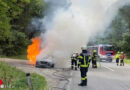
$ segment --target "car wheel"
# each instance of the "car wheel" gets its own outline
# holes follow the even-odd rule
[[[109,60],[109,62],[112,62],[112,60]]]
[[[35,67],[38,68],[37,64]]]
[[[54,64],[50,67],[54,68]]]
[[[37,68],[39,68],[39,66],[37,65],[34,66]]]

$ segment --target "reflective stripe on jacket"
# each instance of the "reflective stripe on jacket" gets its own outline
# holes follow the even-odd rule
[[[75,58],[70,58],[73,60],[78,60]]]
[[[120,58],[120,54],[116,54],[115,58],[116,56],[116,58]]]
[[[77,58],[79,58],[79,62],[77,63],[81,66],[79,67],[88,67],[89,60],[89,56],[81,55]]]

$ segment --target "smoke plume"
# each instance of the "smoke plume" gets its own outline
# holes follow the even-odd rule
[[[41,47],[44,46],[46,47],[44,49],[37,58],[41,58],[47,55],[51,55],[55,57],[57,65],[62,66],[62,67],[67,66],[67,63],[70,58],[70,55],[75,52],[80,52],[81,50],[80,51],[81,46],[86,45],[87,45],[88,41],[92,39],[90,38],[93,37],[99,32],[103,33],[105,29],[109,26],[111,22],[114,18],[118,12],[119,8],[120,8],[125,5],[130,3],[130,0],[46,0],[46,3],[48,3],[49,7],[47,11],[45,12],[47,13],[45,17],[46,18],[44,18],[40,20],[42,23],[42,28],[39,29],[43,30],[46,29],[46,33],[42,33],[41,36],[43,40]]]

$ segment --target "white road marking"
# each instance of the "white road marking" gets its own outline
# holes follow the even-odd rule
[[[114,71],[114,70],[106,66],[102,66],[112,71]]]

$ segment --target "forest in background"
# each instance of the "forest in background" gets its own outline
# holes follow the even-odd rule
[[[1,55],[8,56],[16,56],[25,53],[26,50],[31,38],[35,36],[33,35],[38,31],[33,30],[33,32],[29,27],[29,26],[33,18],[43,18],[44,16],[45,11],[47,7],[46,2],[45,4],[44,0],[0,0],[0,57]],[[128,56],[130,57],[130,6],[123,6],[125,7],[121,8],[118,14],[112,22],[108,29],[102,34],[99,33],[96,37],[97,38],[88,43],[90,44],[88,45],[101,44],[111,44],[115,46],[115,48],[125,52],[127,55]]]
[[[0,55],[9,56],[13,56],[25,53],[27,46],[30,43],[29,38],[30,40],[33,36],[33,32],[35,31],[30,31],[29,27],[28,27],[33,17],[34,18],[40,18],[44,16],[44,11],[46,7],[44,0],[0,0]]]
[[[96,40],[95,38],[89,42],[89,45],[102,44],[110,44],[114,45],[114,46],[116,50],[117,51],[121,51],[125,52],[128,58],[130,58],[130,6],[124,6],[124,7],[120,9],[117,15],[114,20],[113,20],[111,24],[103,34],[100,33],[100,31],[96,37]]]

